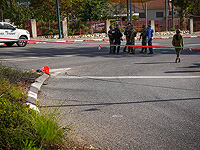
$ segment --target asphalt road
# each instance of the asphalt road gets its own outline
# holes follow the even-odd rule
[[[176,57],[174,49],[155,49],[155,55],[139,54],[140,48],[136,49],[137,54],[133,55],[121,52],[120,55],[113,55],[108,53],[109,47],[103,47],[99,52],[98,45],[106,42],[93,42],[96,46],[90,45],[43,44],[31,45],[23,48],[15,47],[10,48],[2,46],[0,48],[0,59],[5,66],[11,66],[27,70],[34,69],[38,69],[46,65],[50,66],[51,76],[42,87],[40,94],[40,100],[45,108],[53,108],[62,103],[61,109],[64,115],[61,121],[64,126],[72,122],[77,123],[75,132],[83,133],[76,136],[80,141],[85,142],[101,149],[128,150],[136,150],[138,149],[147,150],[151,149],[156,150],[166,149],[185,150],[195,150],[200,149],[200,64],[200,49],[193,49],[191,53],[187,49],[181,52],[181,63],[174,63]],[[186,47],[200,47],[199,37],[190,39],[184,39]],[[154,45],[159,46],[171,46],[171,39],[164,40],[153,40]]]

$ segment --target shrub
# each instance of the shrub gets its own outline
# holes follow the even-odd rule
[[[13,84],[12,84],[4,78],[0,78],[0,97],[3,98],[4,98],[10,101],[25,101],[27,96],[25,92],[22,92],[20,87],[18,87]]]
[[[32,149],[59,149],[64,147],[65,139],[67,131],[69,131],[70,127],[70,126],[64,128],[59,125],[56,118],[59,118],[56,116],[57,112],[57,108],[52,114],[52,112],[39,114],[39,113],[33,110],[29,109],[27,105],[25,105],[21,102],[11,102],[7,100],[4,98],[0,98],[0,147],[4,149],[25,149],[23,150]]]
[[[19,82],[24,82],[24,83],[29,81],[30,80],[35,79],[41,75],[38,74],[33,72],[27,71],[22,71],[18,69],[13,69],[10,67],[6,67],[2,66],[1,62],[0,65],[0,78],[3,78],[1,77],[5,78],[10,81],[10,82],[15,84]]]
[[[29,140],[33,140],[33,142],[36,138],[36,136],[31,128],[29,128],[30,121],[26,119],[29,114],[34,113],[33,110],[28,109],[28,106],[24,105],[20,102],[16,102],[12,103],[4,98],[0,98],[0,143],[0,147],[4,149],[18,149],[23,146],[23,142],[21,141]]]

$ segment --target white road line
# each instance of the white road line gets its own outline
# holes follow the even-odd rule
[[[61,73],[66,72],[66,71],[72,69],[70,68],[59,68],[57,69],[50,69],[49,71],[51,75],[52,76],[56,76]]]
[[[185,46],[200,46],[200,44],[188,44]]]
[[[73,57],[75,55],[64,55],[66,56],[63,56],[59,57],[61,56],[53,57],[33,57],[19,58],[13,58],[5,59],[1,59],[1,61],[13,61],[17,62],[24,61],[28,61],[37,59],[38,60],[50,59],[61,58]]]
[[[111,77],[105,76],[58,76],[55,78],[70,79],[191,79],[200,78],[200,76],[109,76]]]

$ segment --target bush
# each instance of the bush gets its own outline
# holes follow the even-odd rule
[[[53,113],[44,114],[43,112],[41,116],[38,112],[37,112],[28,108],[28,106],[20,102],[11,102],[7,100],[4,98],[0,98],[0,147],[4,149],[33,149],[31,148],[38,149],[40,148],[45,149],[58,149],[64,147],[64,143],[65,143],[64,139],[66,131],[70,128],[63,128],[57,124],[55,117],[56,111]]]
[[[31,77],[35,78],[40,75],[29,72],[25,72],[18,70],[14,70],[11,68],[6,68],[0,65],[0,149],[19,149],[25,150],[56,149],[61,149],[64,147],[65,139],[67,131],[69,131],[69,127],[65,128],[61,127],[57,122],[57,118],[58,109],[55,109],[53,113],[49,112],[50,113],[44,113],[40,114],[37,112],[31,109],[24,103],[27,97],[25,91],[23,91],[21,87],[13,83],[23,82],[27,80]]]
[[[0,97],[10,101],[12,102],[13,101],[25,101],[27,97],[26,93],[21,91],[21,88],[16,86],[13,84],[12,84],[4,78],[0,78]]]
[[[38,78],[40,75],[36,73],[28,71],[22,71],[18,69],[13,69],[10,67],[6,67],[2,66],[1,62],[0,65],[0,78],[5,78],[10,81],[10,82],[15,84],[20,82],[24,82],[23,83],[30,81],[28,80],[32,80]]]
[[[20,102],[16,102],[12,103],[4,98],[0,98],[0,143],[0,147],[4,149],[18,149],[22,147],[23,145],[23,141],[28,140],[35,140],[36,138],[37,137],[33,134],[34,132],[29,127],[30,121],[26,119],[30,112],[34,113],[33,112],[33,110],[29,110],[28,107],[29,106],[24,105]]]

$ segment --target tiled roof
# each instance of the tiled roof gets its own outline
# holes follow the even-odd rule
[[[150,1],[147,2],[147,7],[165,7],[165,0],[152,0]],[[135,3],[133,4],[140,7],[144,7],[146,5],[143,3]]]

